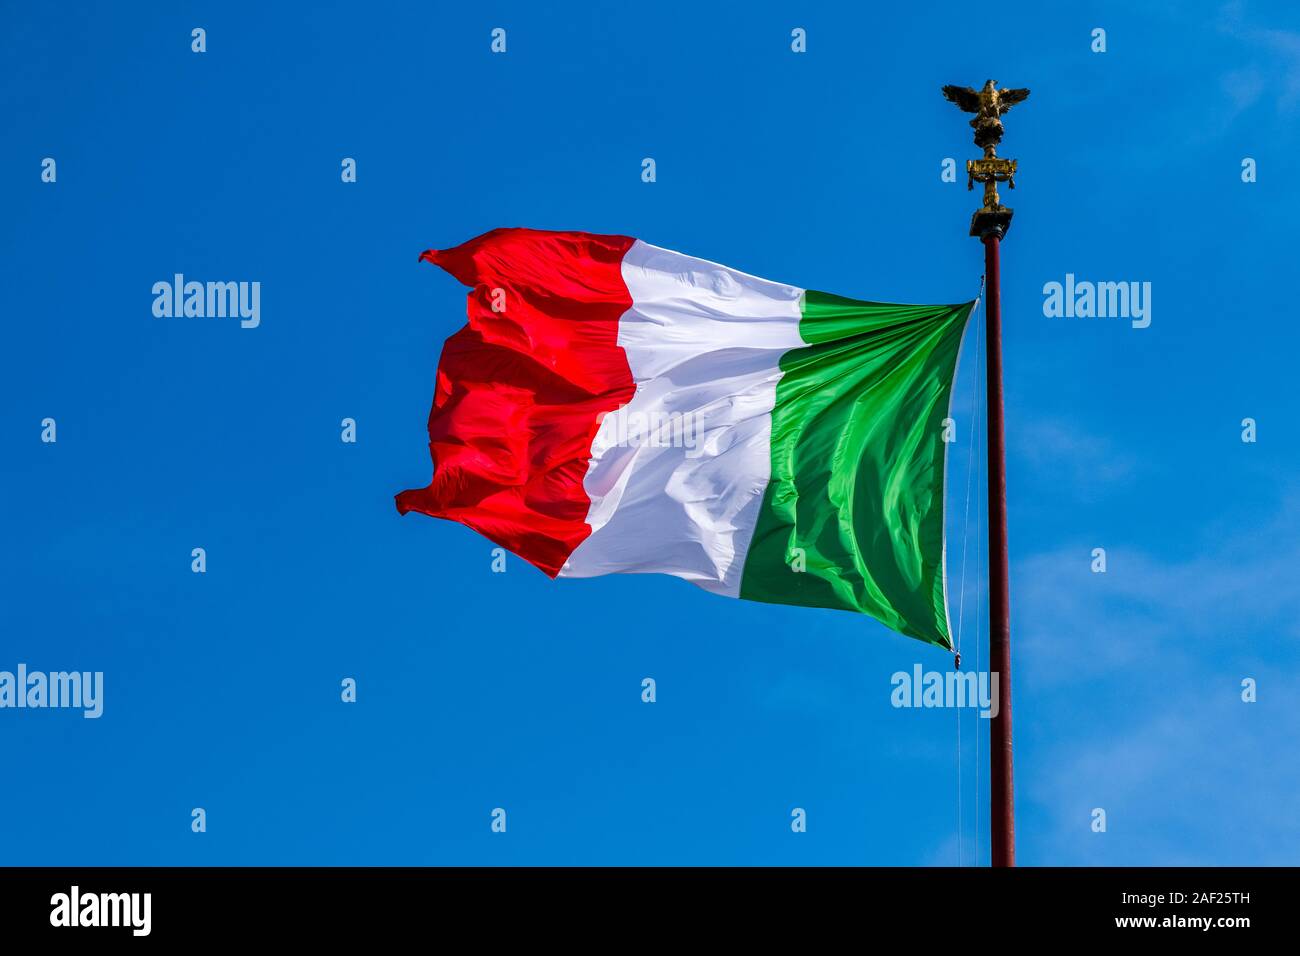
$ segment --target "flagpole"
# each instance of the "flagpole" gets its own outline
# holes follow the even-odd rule
[[[1015,866],[1013,759],[1008,562],[1000,295],[1000,242],[1004,230],[998,229],[983,234],[987,288],[986,319],[987,418],[988,426],[989,602],[989,672],[998,675],[996,713],[990,720],[990,847],[992,866]]]
[[[996,678],[997,710],[990,720],[990,861],[995,868],[1015,866],[1014,807],[1008,553],[1007,531],[1001,307],[1000,298],[1000,245],[1010,226],[1014,210],[1001,204],[996,185],[1005,181],[1013,190],[1017,160],[999,158],[996,151],[1004,131],[1000,116],[1030,95],[1027,89],[1001,89],[990,79],[981,90],[945,85],[943,95],[964,111],[976,114],[972,122],[975,144],[983,149],[983,158],[967,161],[968,189],[978,182],[984,185],[984,204],[973,215],[969,234],[982,240],[985,251],[986,301],[986,389],[988,436],[989,636],[989,680]]]

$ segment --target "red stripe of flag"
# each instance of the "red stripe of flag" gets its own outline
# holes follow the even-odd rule
[[[591,532],[586,520],[591,502],[583,486],[601,416],[629,402],[635,389],[626,356],[617,343],[619,319],[633,305],[621,273],[621,261],[635,240],[629,237],[516,229],[496,229],[452,249],[425,251],[420,258],[438,265],[473,290],[468,295],[468,324],[446,341],[438,367],[436,390],[427,428],[435,473],[429,486],[396,495],[399,512],[416,511],[462,523],[555,576],[569,555]]]

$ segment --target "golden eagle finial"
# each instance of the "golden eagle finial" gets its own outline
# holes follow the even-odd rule
[[[990,78],[981,90],[953,85],[942,86],[943,96],[963,111],[976,114],[970,123],[975,132],[974,138],[977,145],[986,151],[986,156],[996,155],[996,147],[1002,138],[1003,130],[1001,116],[1014,106],[1028,98],[1030,90],[1026,88],[998,88],[996,82]]]

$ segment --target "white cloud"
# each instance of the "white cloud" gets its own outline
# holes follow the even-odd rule
[[[1068,481],[1074,491],[1086,497],[1094,490],[1126,482],[1134,477],[1138,469],[1138,462],[1132,455],[1115,450],[1109,439],[1087,432],[1080,424],[1054,419],[1036,419],[1018,424],[1014,431],[1014,445],[1011,450],[1018,460],[1054,482]]]

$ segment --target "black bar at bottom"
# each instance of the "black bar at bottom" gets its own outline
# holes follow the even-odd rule
[[[947,938],[987,940],[981,914],[996,900],[1003,917],[1000,938],[1050,939],[1104,936],[1181,939],[1194,935],[1228,944],[1258,930],[1280,933],[1294,920],[1282,913],[1300,874],[1294,868],[989,869],[364,868],[0,868],[0,927],[7,942],[34,936],[94,943],[114,937],[203,942],[282,939],[383,941],[422,933],[424,939],[485,939],[633,941],[669,946],[708,932],[739,940],[807,939],[845,931],[858,941],[892,929],[911,935],[918,943]]]

